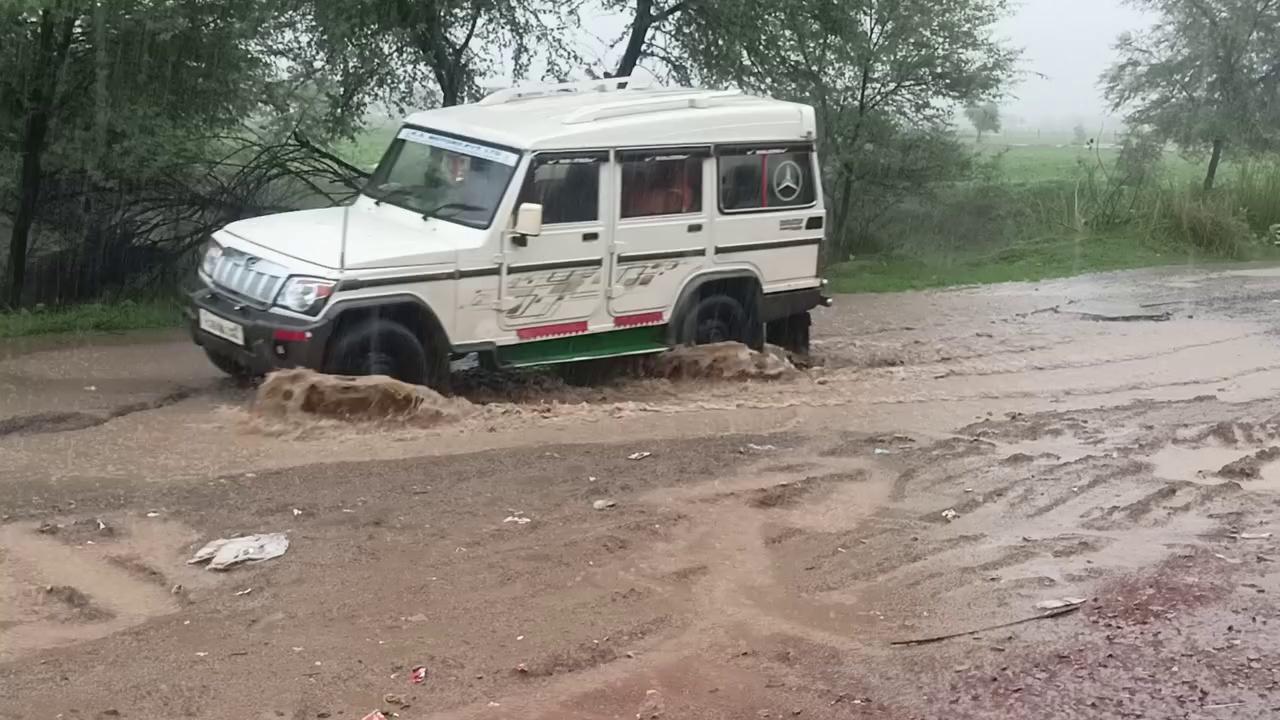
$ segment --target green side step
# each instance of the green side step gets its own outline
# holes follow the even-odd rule
[[[669,347],[664,342],[666,326],[652,326],[573,336],[500,347],[497,351],[497,361],[500,366],[515,367],[528,367],[608,357],[664,352]]]

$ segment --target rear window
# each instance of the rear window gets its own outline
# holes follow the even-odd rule
[[[803,207],[814,204],[817,195],[810,150],[781,148],[744,148],[722,153],[718,159],[721,210],[727,212],[757,211]]]

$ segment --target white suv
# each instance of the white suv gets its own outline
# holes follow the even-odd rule
[[[621,79],[499,91],[478,103],[414,114],[403,125],[362,194],[349,206],[278,214],[235,222],[214,234],[200,262],[200,287],[192,295],[188,312],[193,338],[219,367],[232,374],[260,374],[276,368],[302,366],[340,374],[383,374],[442,389],[447,383],[451,359],[474,353],[500,367],[532,366],[660,351],[676,344],[737,340],[759,348],[765,339],[797,351],[807,350],[810,308],[826,303],[817,264],[825,217],[811,107],[732,92],[644,86]]]

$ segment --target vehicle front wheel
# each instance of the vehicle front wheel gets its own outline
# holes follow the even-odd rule
[[[373,319],[344,331],[334,342],[326,362],[325,371],[332,374],[359,376],[384,375],[412,384],[429,384],[427,351],[417,336],[406,327],[394,321]]]

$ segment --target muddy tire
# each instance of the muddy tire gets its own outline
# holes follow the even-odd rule
[[[723,342],[739,342],[750,345],[754,343],[751,315],[739,300],[729,295],[717,293],[708,295],[700,299],[684,318],[680,338],[681,344],[702,345]]]
[[[770,322],[766,325],[766,342],[783,348],[796,355],[807,356],[810,352],[810,339],[811,317],[808,311]]]
[[[205,348],[205,354],[213,365],[222,372],[238,382],[244,383],[253,381],[259,377],[246,367],[229,356],[219,352]]]
[[[372,319],[345,331],[333,344],[326,362],[325,371],[332,374],[357,376],[384,375],[412,384],[438,386],[431,380],[441,383],[447,381],[447,357],[444,363],[445,375],[443,381],[439,376],[439,362],[431,362],[421,340],[405,326],[393,321]]]

